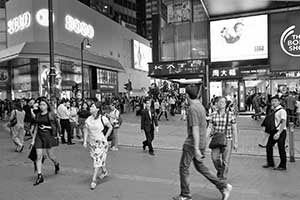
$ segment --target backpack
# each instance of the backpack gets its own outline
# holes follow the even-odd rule
[[[104,116],[101,116],[101,121],[104,128],[102,132],[103,132],[103,133],[105,137],[109,128],[104,124],[103,119],[102,117]],[[113,129],[110,135],[107,139],[108,141],[112,141],[113,133]]]
[[[271,134],[275,134],[277,132],[277,128],[278,128],[280,124],[276,127],[275,124],[275,113],[283,108],[280,108],[276,110],[267,115],[266,116],[264,120],[261,125],[263,127],[265,127],[265,132]]]

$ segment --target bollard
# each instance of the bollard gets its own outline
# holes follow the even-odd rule
[[[289,128],[288,126],[289,136],[289,148],[290,162],[295,162],[295,157],[294,153],[295,155],[294,148],[294,126],[293,122],[289,122]]]

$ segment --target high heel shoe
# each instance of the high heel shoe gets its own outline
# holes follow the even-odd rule
[[[58,173],[60,170],[59,163],[56,163],[55,166],[55,174],[59,174]]]
[[[38,174],[38,176],[34,184],[32,185],[36,186],[39,185],[39,184],[44,182],[43,175],[42,174]]]

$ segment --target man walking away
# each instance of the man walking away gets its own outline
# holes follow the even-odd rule
[[[197,99],[199,88],[195,85],[190,85],[186,87],[186,90],[188,102],[190,106],[187,112],[187,133],[188,135],[183,146],[182,154],[180,162],[180,185],[181,191],[180,195],[173,198],[173,200],[192,200],[189,187],[189,168],[192,160],[196,169],[196,170],[204,176],[218,188],[222,195],[222,200],[228,200],[230,193],[233,187],[225,181],[220,179],[211,173],[209,169],[204,165],[203,160],[205,154],[206,142],[206,113],[205,109],[199,99]]]

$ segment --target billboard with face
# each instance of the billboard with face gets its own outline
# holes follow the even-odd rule
[[[268,58],[268,20],[267,15],[260,15],[258,16],[253,16],[222,20],[214,21],[210,21],[210,32],[211,54],[211,61],[214,62],[230,61],[239,60],[263,59]]]

